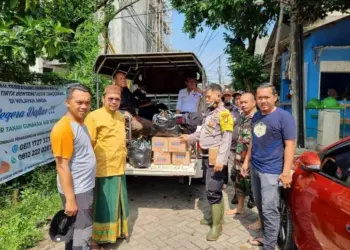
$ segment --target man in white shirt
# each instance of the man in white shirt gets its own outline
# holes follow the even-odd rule
[[[188,113],[197,112],[198,107],[201,99],[203,95],[202,91],[198,88],[197,87],[197,82],[195,78],[189,78],[186,80],[186,84],[187,88],[182,89],[179,91],[177,103],[176,108],[176,112],[177,114],[184,113]]]

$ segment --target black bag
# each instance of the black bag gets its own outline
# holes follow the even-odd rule
[[[182,118],[182,122],[181,124],[183,129],[183,133],[186,134],[191,134],[195,132],[198,126],[202,125],[203,120],[203,116],[199,113],[195,112],[191,112],[189,113],[185,113]]]
[[[176,137],[181,135],[181,129],[177,122],[177,119],[173,113],[169,111],[162,111],[158,114],[153,115],[152,124],[152,136],[171,137]]]
[[[141,138],[134,140],[132,140],[128,147],[128,158],[129,162],[133,167],[138,168],[147,168],[151,165],[152,155],[152,149],[151,145],[148,141],[141,137]]]

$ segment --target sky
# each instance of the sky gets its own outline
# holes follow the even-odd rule
[[[180,14],[173,10],[172,15],[172,38],[171,40],[173,49],[188,52],[194,52],[204,66],[207,72],[207,76],[209,81],[218,82],[219,76],[218,72],[219,64],[219,60],[216,59],[222,54],[221,64],[221,68],[222,82],[225,83],[225,82],[229,83],[231,78],[229,75],[229,71],[227,67],[227,56],[223,53],[226,46],[224,39],[224,34],[225,30],[223,28],[213,31],[211,29],[205,28],[202,33],[197,34],[197,35],[194,39],[190,39],[188,34],[182,32],[182,30],[185,18],[183,14]],[[201,47],[202,43],[204,45]]]
[[[195,53],[205,67],[207,75],[209,81],[214,82],[218,82],[219,76],[219,60],[215,60],[222,54],[221,64],[221,68],[222,82],[226,84],[231,84],[231,79],[228,68],[227,55],[223,54],[226,47],[226,43],[224,40],[224,35],[225,29],[221,28],[214,31],[214,32],[209,28],[204,28],[203,32],[198,34],[194,39],[190,39],[188,34],[184,33],[182,31],[185,18],[183,14],[176,13],[178,12],[174,10],[172,12],[172,48],[175,50],[180,50],[188,52],[195,52]],[[273,26],[271,23],[268,33],[272,32]],[[203,44],[203,45],[199,52],[199,47]],[[207,43],[208,39],[210,41]]]

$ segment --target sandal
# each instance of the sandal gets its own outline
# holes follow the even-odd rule
[[[259,237],[250,237],[252,238],[248,239],[247,243],[248,243],[253,246],[257,246],[260,247],[264,246],[263,242],[263,238]]]
[[[229,210],[226,212],[226,215],[244,215],[244,210],[241,212],[239,212],[237,208]]]

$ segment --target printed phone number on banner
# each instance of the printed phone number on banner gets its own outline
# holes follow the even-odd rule
[[[24,160],[34,156],[40,155],[41,153],[45,153],[49,151],[51,151],[51,145],[47,145],[45,146],[40,148],[34,149],[33,150],[22,153],[21,152],[18,156],[18,160]]]

